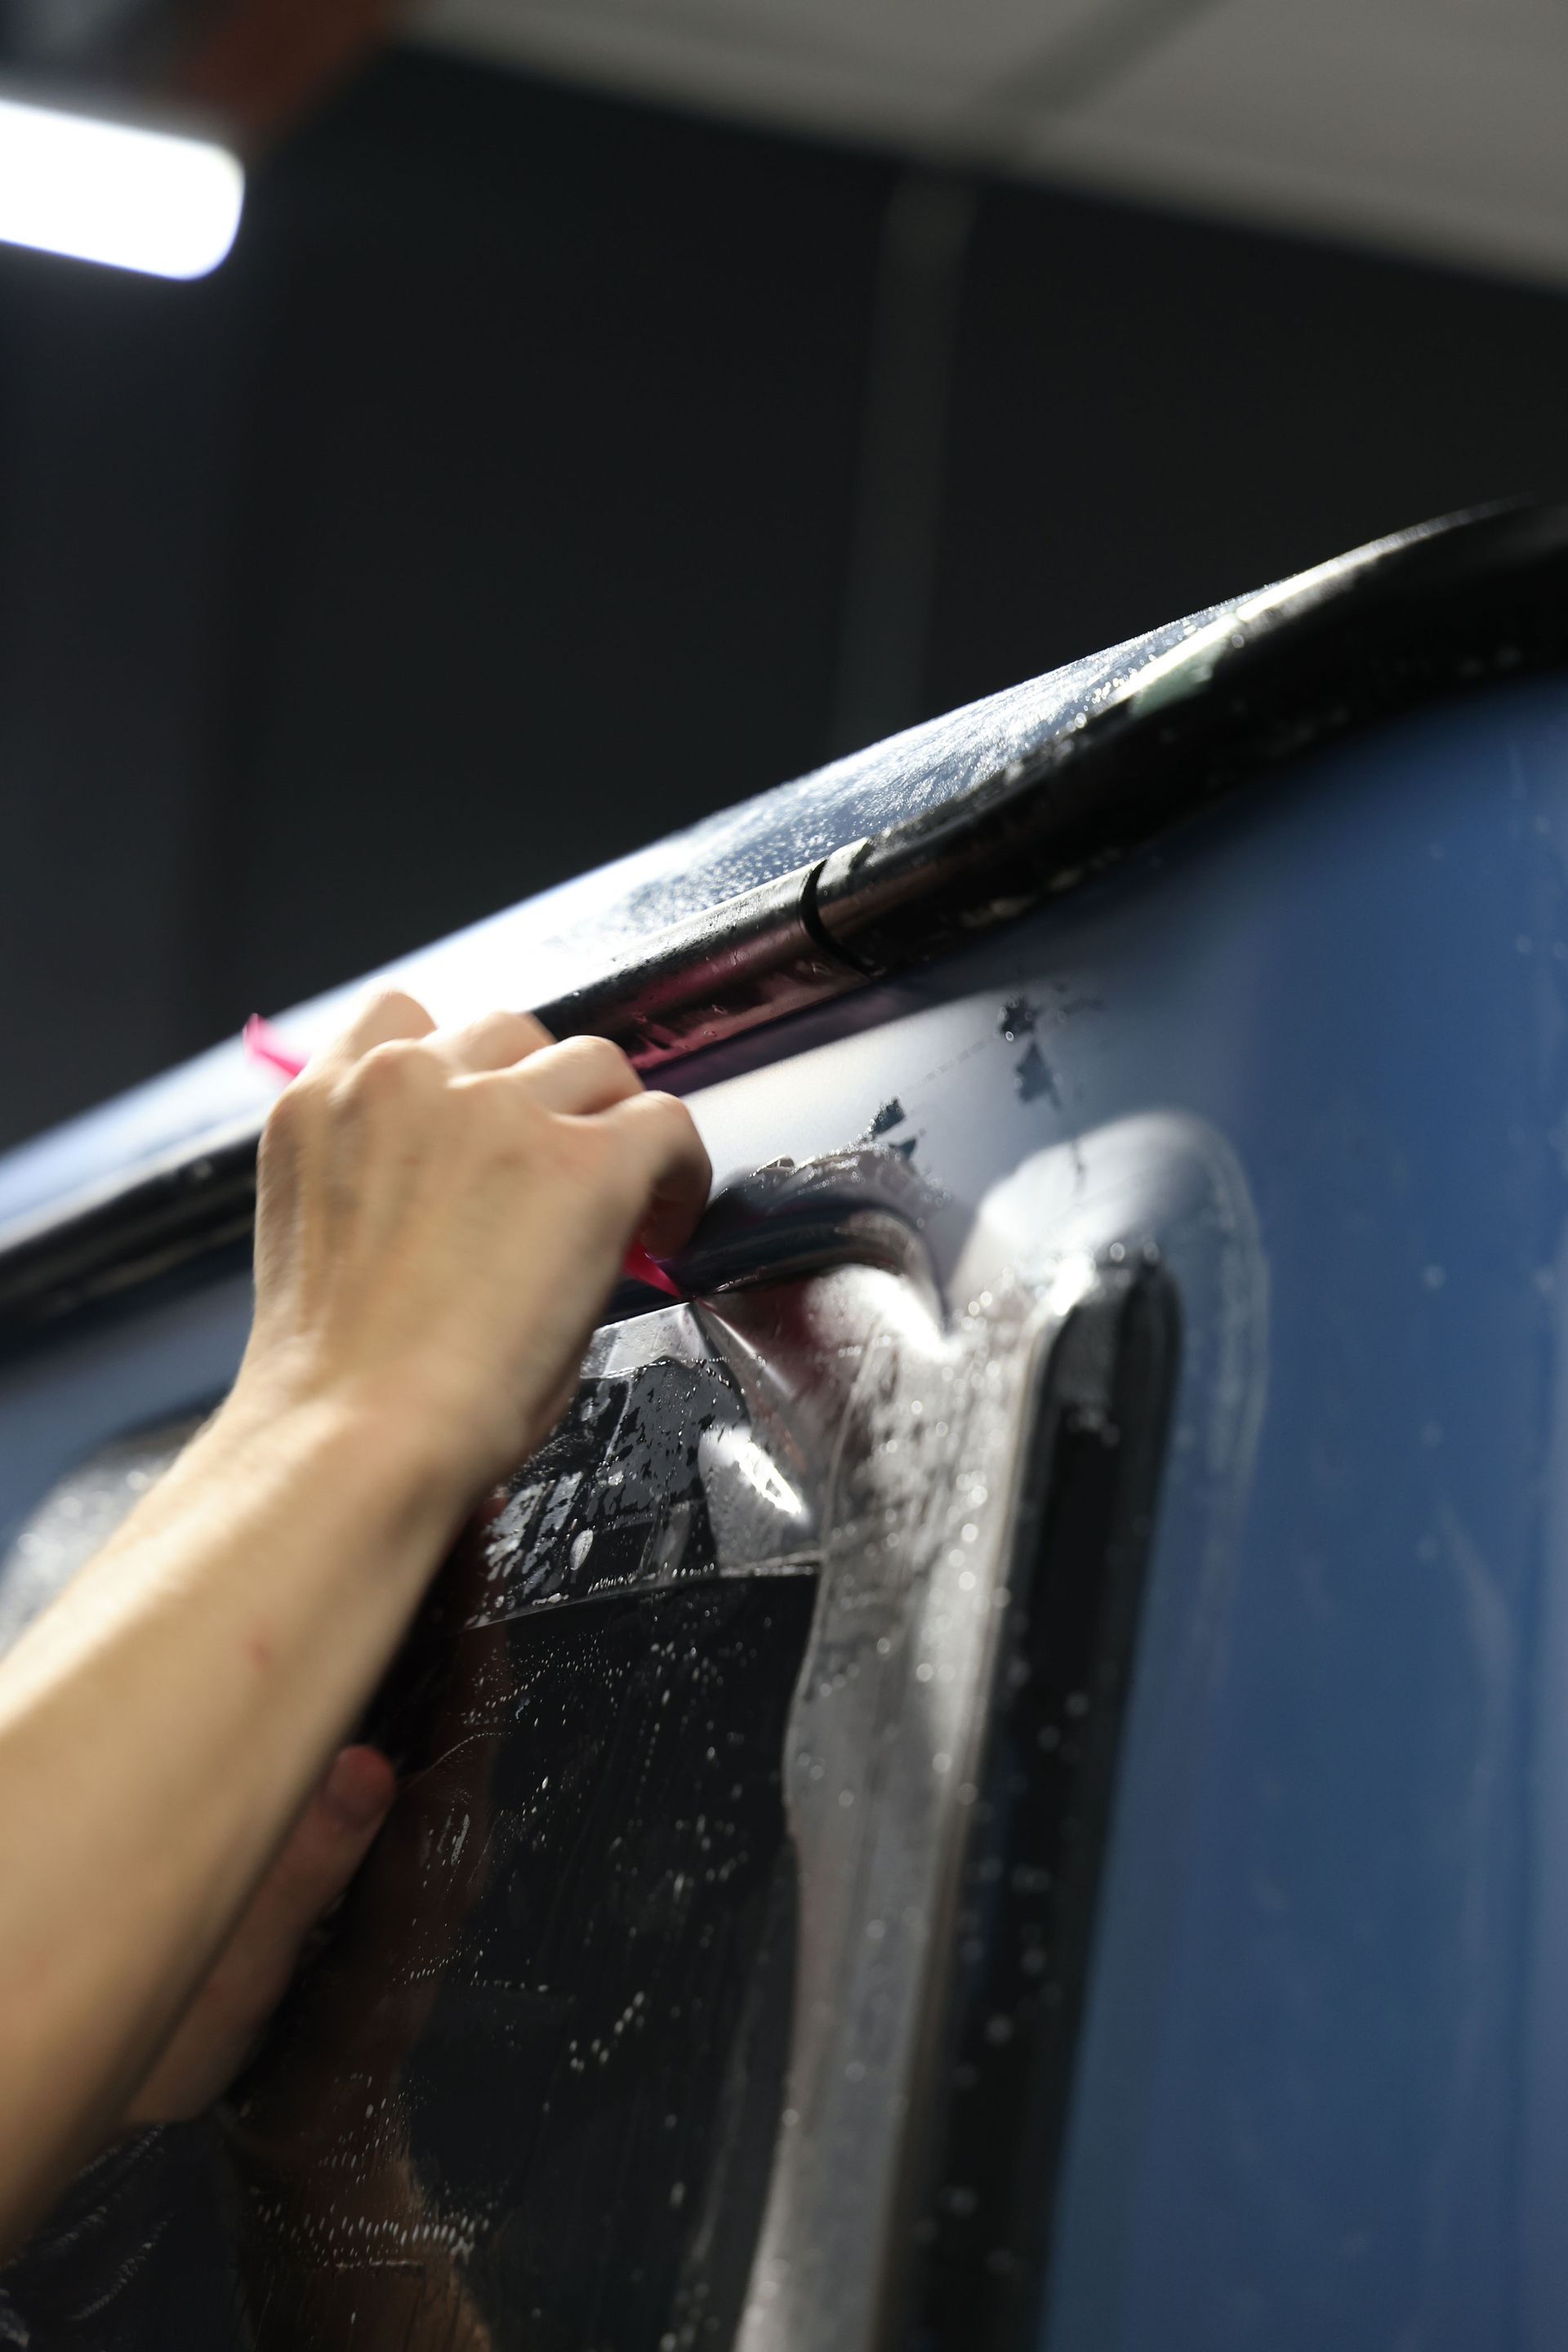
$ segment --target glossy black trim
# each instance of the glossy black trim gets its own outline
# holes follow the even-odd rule
[[[593,1034],[609,1036],[646,1069],[825,1000],[858,984],[864,974],[824,933],[815,914],[815,885],[819,867],[806,866],[658,935],[640,958],[587,986],[533,1009],[555,1036]]]
[[[984,1762],[972,1814],[944,2023],[937,2034],[929,2138],[911,2187],[911,2220],[890,2292],[895,2317],[886,2340],[920,2352],[963,2344],[971,2352],[1031,2352],[1040,2340],[1041,2302],[1102,1864],[1108,1838],[1143,1587],[1180,1353],[1180,1311],[1174,1286],[1161,1268],[1105,1268],[1096,1291],[1068,1316],[1047,1365],[1019,1517],[1005,1631],[993,1681]]]
[[[0,1354],[45,1326],[210,1257],[248,1244],[255,1211],[258,1128],[248,1123],[192,1152],[176,1154],[0,1234]]]
[[[932,1279],[929,1255],[920,1237],[939,1198],[898,1151],[872,1143],[800,1164],[785,1160],[764,1167],[725,1191],[712,1202],[689,1251],[672,1265],[689,1296],[700,1298],[734,1286],[788,1280],[845,1262],[875,1265],[900,1274],[919,1290],[929,1291]]]
[[[1505,508],[1424,528],[1232,604],[1175,647],[1137,668],[1084,720],[960,797],[826,860],[813,882],[816,918],[823,930],[869,975],[907,968],[1015,919],[1244,787],[1257,788],[1316,746],[1457,692],[1568,665],[1568,506]]]
[[[1264,783],[1307,749],[1450,693],[1568,664],[1568,505],[1503,507],[1421,528],[1233,604],[1173,649],[1135,665],[1086,719],[942,807],[731,900],[658,938],[645,952],[539,1012],[556,1034],[601,1034],[619,1041],[640,1066],[651,1068],[938,954],[1016,918],[1241,787]],[[0,1233],[0,1345],[69,1311],[235,1240],[253,1212],[256,1129],[250,1126]]]

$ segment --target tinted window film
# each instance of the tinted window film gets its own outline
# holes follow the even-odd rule
[[[458,1548],[378,1706],[372,1729],[400,1766],[401,1799],[331,1939],[234,2106],[229,2145],[240,2185],[239,2269],[248,2323],[258,2347],[348,2341],[356,2326],[374,2344],[656,2347],[733,2339],[767,2187],[788,2048],[796,1898],[780,1782],[787,1717],[811,1622],[817,1576],[812,1528],[778,1431],[770,1453],[731,1370],[695,1349],[647,1357],[585,1380],[563,1426]]]
[[[365,1726],[399,1764],[401,1796],[380,1842],[230,2103],[195,2187],[162,2142],[142,2147],[124,2180],[85,2182],[67,2228],[95,2253],[99,2339],[228,2347],[557,2347],[563,2352],[818,2352],[884,2340],[919,2286],[923,2315],[991,2308],[965,2282],[1000,2255],[1030,2287],[1037,2273],[1175,1335],[1170,1293],[1156,1271],[1117,1271],[1081,1244],[1100,1196],[1124,1220],[1146,1170],[1169,1171],[1139,1132],[1097,1192],[1077,1154],[1020,1171],[945,1296],[897,1203],[859,1224],[862,1183],[835,1265],[606,1328],[562,1429],[469,1529],[443,1571]],[[168,1446],[122,1446],[59,1488],[28,1534],[74,1566],[71,1529],[109,1476],[130,1501]],[[1058,1237],[1031,1262],[1017,1234],[1038,1225]]]
[[[398,1762],[402,1787],[394,1817],[211,2142],[210,2128],[150,2136],[86,2178],[11,2278],[16,2322],[61,2343],[136,2345],[166,2329],[192,2346],[342,2344],[651,2347],[731,2340],[767,2187],[788,2048],[795,1899],[780,1784],[786,1718],[812,1619],[817,1567],[811,1473],[790,1433],[678,1317],[660,1343],[610,1334],[611,1368],[584,1381],[556,1434],[471,1528],[447,1565],[364,1727]],[[0,1604],[17,1631],[109,1535],[190,1433],[187,1423],[115,1442],[61,1484],[22,1533],[0,1581]]]
[[[734,2331],[767,2179],[787,2049],[795,1902],[779,1780],[785,1718],[810,1621],[816,1580],[805,1573],[605,1601],[427,1638],[422,1686],[398,1707],[405,1793],[335,1937],[237,2106],[231,2143],[244,2186],[242,2272],[259,2346],[348,2341],[356,2325],[372,2343],[656,2348],[663,2341],[729,2343]]]

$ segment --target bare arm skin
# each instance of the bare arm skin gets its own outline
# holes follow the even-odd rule
[[[0,2250],[16,2244],[72,2173],[130,2118],[191,2111],[216,2090],[244,2036],[276,1995],[325,1879],[340,1885],[369,1843],[391,1797],[389,1768],[363,1748],[334,1759],[468,1511],[542,1440],[572,1395],[584,1346],[634,1236],[665,1255],[685,1240],[707,1196],[709,1164],[687,1112],[669,1097],[647,1094],[618,1050],[594,1039],[552,1045],[533,1022],[504,1013],[443,1034],[409,998],[383,996],[280,1097],[262,1141],[254,1332],[231,1397],[108,1546],[0,1665]]]

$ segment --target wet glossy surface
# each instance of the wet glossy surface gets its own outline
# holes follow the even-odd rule
[[[1137,1655],[1145,1576],[1165,1475],[1166,1438],[1180,1371],[1181,1318],[1177,1293],[1162,1260],[1137,1255],[1110,1268],[1068,1318],[1045,1368],[1037,1420],[1026,1452],[1005,1628],[992,1679],[984,1756],[976,1781],[924,2166],[903,2253],[899,2340],[930,2352],[962,2344],[1001,2349],[1032,2341],[1049,2256],[1062,2138],[1129,1694]]]
[[[499,1003],[521,1006],[548,1003],[616,963],[660,929],[955,795],[1071,721],[1145,663],[1156,661],[1200,630],[1209,616],[1202,613],[922,725],[589,875],[559,887],[391,967],[388,976],[420,993],[442,1020],[462,1019]],[[0,1160],[0,1223],[26,1215],[56,1196],[255,1112],[271,1099],[271,1088],[236,1039],[188,1066]],[[344,989],[282,1017],[291,1040],[310,1047],[340,1024],[353,991]]]
[[[400,1767],[400,1801],[335,1937],[237,2104],[227,2139],[239,2189],[238,2292],[258,2347],[368,2340],[421,2347],[727,2345],[737,2325],[766,2193],[788,2053],[797,1902],[782,1795],[785,1727],[816,1601],[816,1529],[799,1444],[703,1339],[692,1316],[676,1310],[605,1338],[565,1423],[451,1561],[376,1712],[372,1730]]]
[[[389,1727],[405,1775],[403,1798],[331,1944],[237,2104],[228,2139],[241,2193],[238,2265],[256,2345],[292,2349],[303,2343],[531,2347],[728,2343],[734,2333],[766,2188],[787,2052],[795,1904],[780,1788],[785,1723],[816,1593],[805,1573],[525,1615],[423,1634],[417,1689],[399,1695]]]
[[[952,1886],[968,1832],[1012,1547],[1009,1465],[1028,1428],[1034,1353],[1094,1284],[1090,1251],[1113,1232],[1166,1244],[1200,1300],[1217,1168],[1201,1139],[1152,1124],[1030,1163],[972,1235],[967,1275],[990,1281],[959,1317],[942,1314],[916,1225],[902,1226],[908,1270],[854,1265],[606,1329],[563,1426],[474,1528],[437,1586],[369,1727],[401,1769],[400,1802],[341,1920],[237,2097],[224,2137],[226,2223],[207,2222],[201,2276],[227,2278],[226,2305],[199,2308],[153,2248],[110,2301],[203,2343],[352,2345],[356,2326],[409,2345],[795,2346],[869,2326],[898,2233],[902,2179],[943,2101],[922,2054],[921,2021],[946,1976]],[[35,1514],[12,1559],[33,1600],[71,1570],[168,1452],[160,1431],[88,1463]],[[875,1198],[885,1254],[889,1200],[923,1201],[897,1153],[778,1182],[785,1255],[799,1252],[804,1204],[847,1200],[850,1231]],[[138,2212],[176,2189],[178,2149],[168,2138],[144,2149]],[[1020,1213],[1051,1232],[1020,1246]]]
[[[1180,1282],[1192,1335],[1148,1599],[1057,2232],[1051,2352],[1381,2352],[1401,2341],[1450,2352],[1553,2352],[1568,2326],[1568,1758],[1559,1690],[1568,1667],[1563,1303],[1568,1275],[1568,692],[1542,683],[1405,724],[1313,763],[1288,799],[1229,817],[1002,941],[788,1031],[691,1074],[721,1176],[850,1146],[895,1105],[878,1142],[904,1151],[934,1201],[924,1237],[950,1319],[963,1318],[999,1266],[1026,1267],[1133,1202],[1150,1123],[1184,1131],[1213,1182],[1191,1187]],[[0,1506],[13,1527],[78,1454],[197,1399],[240,1328],[237,1298],[49,1349],[0,1388]],[[1256,1450],[1244,1527],[1214,1465],[1241,1461]],[[1047,1192],[1007,1189],[1012,1172],[1043,1153],[1058,1171]]]

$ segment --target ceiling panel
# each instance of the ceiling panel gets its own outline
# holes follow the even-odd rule
[[[1568,0],[420,0],[410,24],[416,37],[480,55],[767,121],[1293,225],[1568,282]]]
[[[1568,11],[1492,0],[1487,10],[1448,0],[1426,7],[1397,0],[1231,0],[1137,58],[1106,89],[1064,116],[1037,118],[1029,149],[1034,163],[1352,234],[1370,235],[1436,254],[1568,278]]]
[[[416,37],[505,61],[552,67],[636,89],[658,89],[769,120],[926,144],[973,146],[988,135],[995,94],[1028,78],[1043,47],[1078,41],[1090,26],[1121,12],[1126,0],[976,0],[962,8],[952,0],[421,0],[407,22]]]

